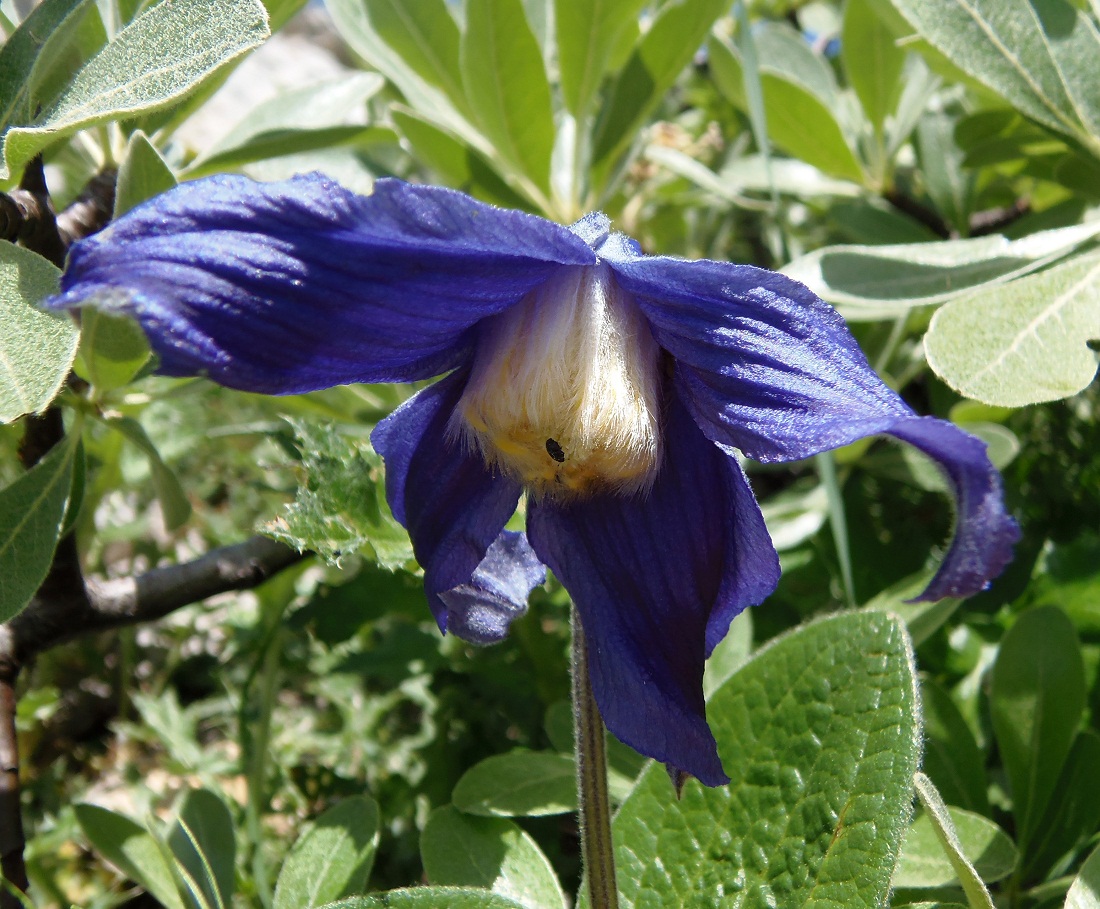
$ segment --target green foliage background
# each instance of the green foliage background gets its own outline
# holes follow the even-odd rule
[[[879,373],[920,412],[950,419],[987,441],[1024,535],[1006,575],[969,601],[913,606],[953,522],[941,477],[913,452],[867,440],[807,463],[749,469],[785,569],[777,593],[736,623],[708,670],[709,715],[733,782],[727,790],[689,784],[678,802],[663,772],[614,742],[610,758],[624,906],[1095,906],[1100,904],[1100,392],[1095,381],[1100,323],[1100,17],[1097,0],[766,0],[731,5],[727,0],[326,0],[348,74],[259,103],[205,147],[190,146],[180,133],[245,57],[297,14],[303,0],[44,0],[24,20],[9,0],[0,1],[0,188],[10,190],[38,151],[60,207],[102,168],[118,168],[116,215],[180,181],[231,169],[267,179],[318,168],[363,191],[380,175],[441,184],[566,223],[599,208],[649,252],[747,262],[786,271],[839,308]],[[22,675],[18,713],[32,906],[217,906],[566,907],[579,883],[568,692],[568,600],[555,581],[538,591],[505,645],[479,651],[434,629],[407,539],[386,508],[369,432],[411,389],[364,385],[274,400],[156,376],[141,334],[125,321],[87,315],[80,330],[33,308],[57,286],[57,270],[31,251],[0,242],[0,620],[22,611],[45,574],[59,536],[74,532],[88,574],[119,577],[239,541],[255,528],[319,554],[255,590],[184,609],[153,625],[79,640],[41,655]],[[70,439],[25,476],[15,458],[26,415],[53,405],[65,413]]]

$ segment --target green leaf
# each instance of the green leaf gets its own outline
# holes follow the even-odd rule
[[[97,398],[108,392],[127,385],[136,377],[150,359],[151,351],[144,333],[136,321],[128,316],[116,315],[91,307],[85,307],[81,313],[80,359],[77,371],[92,384]]]
[[[826,173],[858,183],[863,181],[863,171],[834,112],[841,107],[832,73],[793,30],[773,25],[753,33],[760,62],[760,78],[769,140],[784,151]],[[744,110],[748,107],[741,55],[729,44],[715,36],[708,45],[717,85],[730,101]]]
[[[483,887],[525,905],[542,909],[565,909],[566,901],[551,864],[533,839],[514,822],[502,818],[472,817],[446,805],[432,812],[421,835],[420,848],[426,876],[433,884]]]
[[[1082,636],[1100,634],[1100,542],[1100,536],[1093,534],[1082,534],[1076,539],[1060,544],[1049,544],[1045,547],[1028,590],[1029,599],[1036,605],[1058,605],[1069,617]]]
[[[1009,784],[1017,826],[1017,839],[1022,853],[1028,855],[1039,832],[1039,821],[1052,797],[1086,703],[1086,685],[1083,661],[1075,630],[1063,612],[1055,607],[1042,607],[1022,613],[1004,637],[992,674],[990,709],[995,732]]]
[[[765,103],[769,136],[774,143],[788,153],[831,175],[858,183],[863,180],[863,171],[830,107],[794,82],[763,72],[761,80]]]
[[[533,909],[528,906],[503,896],[475,888],[443,887],[417,887],[411,889],[391,891],[367,897],[359,897],[330,904],[326,909]]]
[[[174,187],[177,182],[172,170],[141,130],[136,130],[130,137],[117,177],[114,213],[116,219],[140,203]],[[85,310],[85,315],[91,310]]]
[[[61,23],[43,46],[29,78],[27,93],[30,107],[15,123],[22,125],[30,122],[37,112],[48,108],[69,85],[74,75],[105,46],[109,39],[101,17],[101,11],[95,3],[87,3],[79,7]]]
[[[205,0],[167,0],[148,9],[129,25],[78,73],[50,110],[44,113],[34,126],[11,128],[4,136],[2,180],[6,178],[52,142],[87,127],[113,120],[127,119],[162,109],[183,97],[220,66],[261,43],[269,35],[266,12],[258,0],[229,0],[213,5]],[[165,59],[165,48],[173,48],[173,56]]]
[[[712,23],[729,8],[726,0],[671,0],[663,5],[614,82],[596,128],[593,143],[593,162],[605,173],[613,167],[619,154],[633,142],[652,111],[668,91],[703,43]]]
[[[380,131],[356,122],[357,115],[361,118],[367,101],[383,87],[385,81],[378,73],[355,73],[334,80],[283,93],[255,107],[221,139],[210,146],[187,169],[188,178],[237,168],[250,162],[276,156],[327,148],[335,144],[365,139]]]
[[[400,0],[366,0],[363,4],[371,26],[378,37],[404,64],[427,83],[443,91],[460,110],[464,105],[464,95],[460,62],[460,36],[458,28],[444,0],[419,0],[414,5]]]
[[[445,22],[421,23],[420,16],[436,21],[439,15],[451,16],[446,7],[438,0],[423,4],[402,4],[397,0],[326,0],[326,6],[339,32],[352,48],[399,89],[413,109],[439,126],[453,133],[488,158],[493,158],[497,151],[471,123],[463,85],[460,79],[453,89],[445,91],[437,86],[439,79],[425,78],[402,54],[409,44],[419,44],[427,40],[423,34],[425,30],[438,29],[433,40],[442,42],[451,40],[443,38],[454,26]]]
[[[343,437],[331,426],[316,426],[303,421],[291,420],[303,456],[301,468],[304,475],[294,503],[287,508],[283,516],[264,527],[264,532],[300,550],[312,550],[331,562],[337,562],[342,554],[360,551],[383,567],[394,569],[413,563],[412,549],[407,533],[393,517],[386,503],[382,460],[373,450],[366,439]]]
[[[1039,0],[1031,5],[1047,48],[1056,67],[1074,114],[1092,140],[1091,147],[1095,155],[1100,158],[1100,89],[1097,84],[1096,63],[1100,56],[1100,31],[1095,20],[1085,11],[1076,9],[1073,4],[1064,0]],[[1093,6],[1093,16],[1099,15]]]
[[[521,0],[468,0],[466,7],[466,27],[462,41],[462,69],[468,100],[481,129],[503,158],[544,193],[549,193],[550,166],[555,134],[551,93],[540,48],[527,20]]]
[[[940,239],[931,229],[884,202],[873,197],[866,197],[861,199],[843,200],[833,203],[828,213],[829,219],[837,225],[841,236],[851,243],[872,245],[925,243]]]
[[[27,119],[33,115],[34,101],[30,93],[32,71],[40,59],[41,51],[54,33],[64,28],[67,20],[75,19],[83,15],[81,8],[90,0],[45,0],[36,6],[21,24],[0,47],[0,132],[9,123]]]
[[[906,837],[893,878],[894,888],[934,888],[955,885],[959,880],[955,867],[942,843],[934,814],[926,811],[913,822]],[[1009,876],[1016,864],[1017,852],[1009,836],[996,824],[981,815],[954,807],[946,807],[962,855],[981,879],[988,884]]]
[[[875,4],[866,0],[848,0],[845,6],[841,39],[841,57],[848,80],[860,101],[864,112],[877,133],[881,134],[887,115],[894,110],[901,88],[901,74],[905,59],[905,51],[897,45],[894,33],[875,11]]]
[[[911,602],[926,588],[931,576],[931,572],[919,572],[900,581],[881,591],[862,605],[865,610],[892,613],[904,621],[914,646],[919,646],[949,619],[962,601],[955,598],[944,598],[934,602]]]
[[[955,118],[943,112],[928,112],[917,124],[916,143],[925,186],[938,213],[962,235],[969,234],[969,220],[974,201],[975,179],[973,172],[964,170],[962,164],[963,155],[954,140]]]
[[[566,107],[579,121],[587,114],[611,62],[612,54],[628,27],[635,22],[644,4],[644,0],[591,0],[587,3],[579,3],[574,0],[554,0],[554,13],[562,95]]]
[[[168,530],[174,530],[186,523],[192,513],[191,505],[175,474],[163,461],[156,447],[139,422],[131,417],[110,417],[104,421],[142,451],[148,459],[155,492],[161,506],[165,525]]]
[[[1067,0],[1042,0],[1033,4],[1001,2],[997,0],[893,0],[894,5],[922,36],[961,69],[1010,102],[1024,114],[1050,128],[1081,140],[1100,157],[1100,138],[1088,131],[1095,128],[1100,107],[1100,83],[1095,77],[1095,62],[1100,45],[1087,13],[1079,11]]]
[[[40,255],[3,241],[0,245],[0,423],[10,422],[23,415],[43,411],[61,389],[75,357],[80,332],[70,317],[45,313],[33,307],[48,296],[58,292],[60,271]]]
[[[195,789],[186,793],[177,819],[168,835],[168,846],[178,862],[190,890],[198,905],[207,909],[230,909],[235,889],[235,837],[233,820],[224,802],[212,792],[204,789]]]
[[[518,750],[507,754],[493,756],[476,764],[464,773],[453,790],[452,799],[455,807],[466,813],[483,816],[526,817],[560,814],[575,811],[577,807],[575,766],[571,756],[556,753]]]
[[[932,105],[933,96],[941,84],[941,79],[918,56],[910,55],[906,60],[901,79],[903,87],[894,114],[886,124],[886,157],[893,160],[901,147],[908,139],[920,118]],[[876,6],[878,13],[890,8],[887,4]]]
[[[748,192],[767,193],[773,184],[778,193],[805,197],[860,197],[861,190],[849,181],[830,178],[819,170],[805,162],[787,158],[772,159],[766,168],[763,155],[756,154],[743,156],[727,162],[719,171],[719,179],[737,189]]]
[[[944,306],[933,318],[924,342],[930,367],[950,386],[969,398],[991,404],[1019,406],[1067,397],[1089,386],[1097,370],[1097,357],[1086,342],[1100,338],[1100,253],[1083,254],[1040,273],[1025,277],[995,290],[983,289]]]
[[[707,202],[711,207],[724,207],[722,203],[730,203],[736,206],[746,208],[762,208],[763,204],[744,195],[736,182],[716,173],[697,159],[676,149],[654,143],[646,147],[645,154],[646,159],[689,181],[711,197]]]
[[[395,124],[411,147],[415,157],[441,176],[443,184],[465,191],[485,201],[505,207],[522,208],[528,203],[507,185],[481,154],[452,134],[411,109],[395,105],[389,110]]]
[[[27,605],[47,575],[62,527],[71,490],[74,456],[79,438],[78,433],[57,445],[31,469],[0,491],[0,624],[9,620]]]
[[[284,862],[277,881],[273,905],[274,909],[312,909],[365,890],[379,839],[379,813],[377,804],[366,795],[346,798],[323,813],[308,831],[298,839]]]
[[[975,289],[995,286],[1048,265],[1100,234],[1100,220],[1041,232],[1016,240],[995,236],[941,242],[870,246],[844,245],[826,247],[794,260],[782,271],[807,286],[836,306],[849,321],[872,321],[895,318],[912,307],[939,304]]]
[[[953,814],[947,807],[931,782],[922,772],[915,775],[916,790],[926,812],[924,816],[929,819],[933,834],[938,840],[966,896],[969,909],[995,909],[988,891],[961,843],[953,821]],[[996,843],[993,847],[998,857],[994,862],[998,869],[1011,853],[1012,845],[1010,840],[1006,843],[989,834],[989,828],[996,827],[992,823],[975,815],[969,815],[968,820],[977,818],[975,822],[989,826],[975,831],[978,840],[987,839],[987,844]]]
[[[150,833],[130,819],[107,809],[89,804],[78,804],[73,807],[76,818],[85,836],[96,851],[129,878],[137,882],[152,896],[167,909],[185,909],[170,862],[161,847]]]
[[[272,33],[277,31],[306,4],[307,0],[262,0],[269,16],[269,25]]]
[[[1043,880],[1054,864],[1095,832],[1100,821],[1100,788],[1095,785],[1100,776],[1100,736],[1092,730],[1085,730],[1077,734],[1065,763],[1053,797],[1039,826],[1032,848],[1022,859],[1021,868],[1023,878],[1031,880]]]
[[[879,613],[848,613],[811,623],[767,645],[710,698],[707,712],[731,784],[711,789],[689,781],[678,801],[662,766],[651,764],[615,818],[614,827],[622,906],[712,906],[716,892],[733,895],[747,905],[876,907],[887,904],[889,880],[909,820],[912,787],[921,741],[912,653],[902,623]]]
[[[1070,887],[1066,897],[1065,909],[1100,909],[1100,847],[1097,847],[1084,863]]]
[[[753,27],[752,32],[761,71],[773,74],[798,85],[830,107],[840,107],[838,87],[834,73],[827,61],[813,50],[803,34],[786,22],[763,21]]]
[[[932,780],[948,803],[982,814],[990,812],[983,756],[965,719],[949,693],[932,678],[923,678],[921,684],[925,738],[924,771]]]

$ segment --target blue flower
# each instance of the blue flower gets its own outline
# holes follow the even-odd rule
[[[839,315],[805,287],[781,275],[749,266],[648,256],[596,213],[567,228],[521,212],[497,209],[450,190],[381,180],[366,198],[315,175],[267,185],[232,176],[192,182],[146,204],[74,248],[53,310],[88,305],[130,313],[142,322],[166,375],[203,374],[229,387],[274,394],[299,393],[345,383],[413,381],[443,375],[378,425],[371,439],[386,462],[389,506],[410,534],[439,627],[481,644],[501,639],[548,565],[571,593],[588,640],[595,695],[609,729],[636,749],[715,786],[727,781],[704,712],[701,683],[704,661],[742,609],[761,602],[777,585],[779,562],[735,450],[762,462],[795,461],[876,433],[889,433],[937,460],[950,482],[957,513],[954,539],[922,599],[969,595],[983,588],[1006,564],[1019,531],[1004,509],[1000,481],[982,442],[944,421],[918,416],[875,375]],[[527,535],[502,531],[527,490]]]

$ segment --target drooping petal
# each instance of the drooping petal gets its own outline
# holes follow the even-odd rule
[[[264,185],[239,176],[220,176],[185,184],[144,204],[72,250],[61,293],[46,304],[52,310],[90,305],[133,313],[142,323],[161,359],[160,371],[170,375],[206,374],[223,385],[267,393],[302,392],[344,383],[411,380],[439,374],[461,363],[473,324],[507,308],[563,265],[591,264],[595,255],[575,233],[541,218],[488,206],[455,191],[380,179],[370,197],[359,196],[316,174]]]
[[[462,371],[453,373],[418,393],[375,427],[370,439],[385,461],[387,499],[394,515],[408,529],[416,557],[425,571],[425,592],[442,632],[450,629],[452,611],[463,613],[475,608],[478,591],[487,592],[485,609],[500,611],[502,601],[513,597],[522,580],[534,577],[528,550],[513,540],[499,543],[490,559],[485,558],[517,506],[521,488],[514,481],[490,474],[479,457],[468,452],[450,438],[446,426],[468,376]],[[517,576],[508,579],[499,569],[510,553],[520,562]],[[443,594],[461,588],[449,602]],[[459,618],[460,629],[467,624]]]
[[[705,716],[701,683],[705,656],[727,630],[731,619],[745,606],[762,601],[778,581],[778,562],[752,494],[737,463],[705,438],[681,403],[673,401],[667,420],[667,444],[663,463],[651,491],[628,496],[607,495],[557,502],[546,499],[529,503],[528,530],[532,546],[568,589],[579,611],[588,644],[594,692],[606,724],[621,740],[647,755],[691,773],[710,786],[726,781]]]
[[[966,597],[988,585],[989,580],[998,575],[1012,558],[1014,544],[1020,539],[1020,531],[1015,521],[1005,511],[1000,474],[990,466],[985,443],[949,422],[925,417],[912,417],[894,424],[887,432],[911,444],[938,462],[953,491],[956,507],[955,533],[941,564],[928,586],[916,599],[932,601],[945,597]]]
[[[439,598],[448,607],[447,630],[464,640],[479,644],[497,643],[506,636],[511,622],[524,614],[531,591],[546,580],[546,570],[530,546],[524,533],[504,530],[492,544],[468,583],[440,593]]]
[[[801,459],[872,434],[888,433],[915,445],[935,459],[949,479],[956,502],[956,536],[941,567],[922,597],[968,596],[982,589],[1007,564],[1019,531],[1003,504],[1000,476],[987,457],[983,443],[948,423],[919,417],[874,373],[840,315],[805,287],[781,275],[751,267],[706,261],[693,262],[659,257],[646,258],[613,236],[598,252],[608,260],[620,284],[635,297],[650,322],[658,342],[676,358],[678,382],[697,422],[711,440],[735,447],[764,462]]]

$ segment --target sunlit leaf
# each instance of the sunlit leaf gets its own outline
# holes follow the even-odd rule
[[[69,317],[59,318],[36,309],[35,305],[58,290],[60,271],[41,256],[10,243],[0,242],[0,422],[9,422],[24,414],[38,412],[44,409],[60,390],[76,354],[80,331]]]
[[[54,141],[82,129],[111,120],[130,118],[161,109],[180,99],[222,65],[259,44],[268,36],[267,13],[258,0],[230,0],[212,5],[204,0],[176,0],[150,7],[121,32],[81,70],[51,108],[38,117],[33,126],[12,127],[5,135],[0,180],[15,172],[35,154]],[[166,60],[164,48],[174,48]]]
[[[1067,397],[1091,384],[1097,369],[1097,354],[1087,343],[1100,338],[1100,254],[1088,253],[1037,274],[1027,276],[997,289],[984,289],[945,305],[935,314],[925,339],[925,348],[931,368],[962,395],[990,404],[1018,406]]]
[[[476,817],[464,814],[450,805],[434,810],[430,816],[421,836],[420,846],[425,872],[431,882],[438,885],[480,886],[528,906],[544,909],[564,909],[566,901],[551,864],[533,838],[512,821],[502,818]]]

